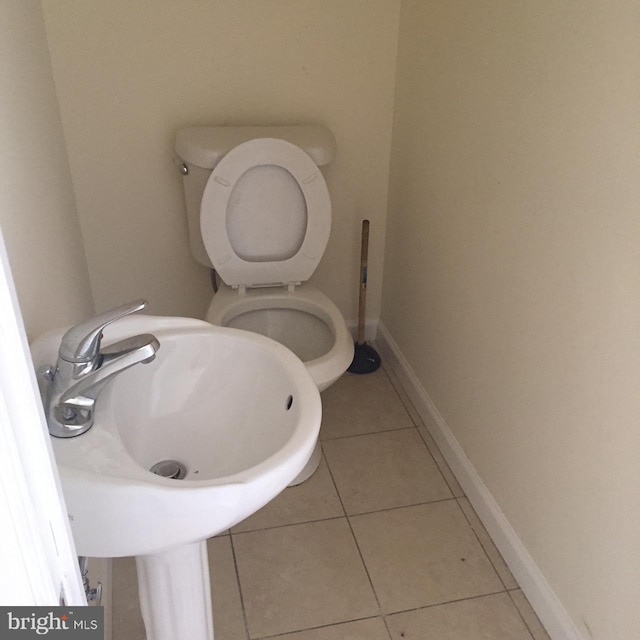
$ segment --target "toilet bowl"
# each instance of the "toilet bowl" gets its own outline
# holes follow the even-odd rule
[[[328,241],[331,223],[331,205],[327,187],[319,167],[332,159],[336,144],[331,133],[323,127],[191,127],[178,131],[176,150],[182,161],[192,253],[199,262],[214,269],[222,280],[205,317],[210,323],[259,333],[284,344],[304,362],[319,389],[324,390],[344,373],[353,359],[353,341],[342,314],[327,296],[307,282],[321,259]],[[308,478],[318,466],[322,452],[317,442],[314,453],[306,467],[291,484],[298,484]]]
[[[353,358],[353,341],[340,312],[330,299],[319,290],[305,283],[290,293],[282,288],[253,289],[240,296],[232,289],[225,285],[221,287],[212,300],[205,319],[215,325],[232,327],[259,333],[282,343],[292,351],[304,362],[319,390],[323,391],[339,378],[349,366]]]

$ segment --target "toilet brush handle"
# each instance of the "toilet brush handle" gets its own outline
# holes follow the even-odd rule
[[[365,341],[365,326],[366,304],[367,270],[369,231],[369,220],[363,220],[362,225],[361,251],[360,268],[359,314],[358,315],[358,331],[357,342],[362,345]]]

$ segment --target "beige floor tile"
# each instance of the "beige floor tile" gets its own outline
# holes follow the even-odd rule
[[[400,430],[325,441],[323,447],[331,470],[347,513],[355,514],[451,498],[452,495],[416,428]]]
[[[411,419],[390,382],[384,370],[380,369],[373,374],[359,375],[346,373],[337,382],[322,393],[323,413],[322,425],[320,435],[321,440],[403,428],[414,426]]]
[[[207,545],[211,583],[212,604],[214,623],[214,636],[223,640],[247,640],[247,636],[233,554],[230,536],[212,538],[207,541]]]
[[[530,640],[530,635],[508,594],[504,593],[431,607],[393,615],[387,618],[393,640]]]
[[[503,586],[455,500],[446,501],[350,517],[357,541],[383,611],[389,613],[502,591]]]
[[[112,620],[112,628],[113,640],[146,640],[146,635],[139,604],[137,576],[135,561],[134,557],[113,558],[113,586],[112,599],[113,603]]]
[[[338,517],[344,515],[344,511],[327,467],[326,461],[323,457],[317,470],[308,480],[297,486],[287,488],[277,497],[263,508],[233,528],[234,533]]]
[[[504,585],[506,589],[517,589],[519,586],[499,551],[467,498],[459,498],[458,502],[472,528]]]
[[[378,615],[378,607],[346,518],[342,518],[232,535],[250,635],[253,639]]]
[[[509,593],[515,605],[519,611],[534,639],[535,640],[550,640],[550,638],[529,602],[523,592],[519,590],[510,591]]]
[[[370,618],[372,619],[363,620],[309,630],[296,633],[276,636],[268,640],[389,640],[389,636],[384,622],[382,618]]]
[[[419,426],[418,430],[435,461],[447,484],[455,497],[464,497],[465,494],[439,449],[429,432],[424,426]]]

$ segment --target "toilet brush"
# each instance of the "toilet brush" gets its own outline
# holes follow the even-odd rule
[[[365,374],[374,372],[380,367],[381,359],[376,350],[365,342],[365,322],[368,248],[369,230],[369,220],[363,220],[362,225],[361,256],[360,265],[358,331],[357,340],[354,344],[354,357],[352,362],[348,369],[349,372],[357,374]]]

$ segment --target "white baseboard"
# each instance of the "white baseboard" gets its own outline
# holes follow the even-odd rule
[[[464,451],[427,392],[423,387],[383,322],[379,321],[377,325],[377,337],[376,344],[386,367],[394,371],[473,506],[548,633],[553,640],[584,640],[584,636],[580,633],[562,604],[537,566]]]

